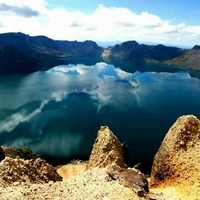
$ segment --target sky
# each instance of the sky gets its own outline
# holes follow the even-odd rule
[[[53,39],[62,40],[79,40],[77,41],[91,40],[103,42],[119,42],[131,40],[135,40],[142,43],[158,43],[189,47],[200,44],[200,0],[141,0],[67,0],[0,0],[0,33],[11,32],[22,32],[31,36],[40,35],[44,35]]]

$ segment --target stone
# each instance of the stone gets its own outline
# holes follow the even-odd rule
[[[22,182],[27,183],[47,183],[50,181],[61,181],[62,177],[57,173],[55,168],[47,163],[43,160],[39,158],[35,160],[25,160],[18,158],[14,158],[6,157],[5,159],[0,162],[0,186],[9,186],[14,185],[18,183],[21,184]]]
[[[102,126],[100,130],[98,131],[98,135],[96,140],[93,146],[93,148],[90,156],[88,166],[87,164],[87,169],[98,167],[100,168],[104,168],[109,165],[114,164],[115,164],[121,167],[126,167],[124,160],[124,157],[123,146],[117,138],[110,129],[106,126]]]
[[[63,179],[64,180],[71,178],[78,175],[79,174],[85,171],[87,166],[87,163],[79,163],[75,164],[68,164],[63,166],[58,169],[57,168],[57,172]]]
[[[143,197],[147,194],[149,190],[148,189],[148,182],[146,179],[144,174],[138,172],[131,169],[128,169],[122,168],[118,166],[113,166],[111,165],[107,167],[107,173],[114,179],[118,181],[119,181],[119,183],[123,184],[123,186],[131,188],[138,196]]]
[[[111,200],[107,197],[105,196],[101,199],[104,200]]]
[[[15,182],[14,181],[13,186],[17,186],[21,184],[19,182]]]
[[[4,146],[1,147],[4,154],[5,154],[5,158],[6,157],[14,158],[19,157],[25,160],[29,160],[31,159],[35,160],[39,157],[37,155],[33,153],[30,149],[26,148],[12,148]]]
[[[193,115],[189,115],[180,117],[169,130],[164,139],[159,149],[154,158],[153,163],[150,180],[150,188],[155,189],[173,187],[175,187],[177,192],[180,194],[182,200],[187,199],[199,199],[200,193],[200,130],[200,120]]]

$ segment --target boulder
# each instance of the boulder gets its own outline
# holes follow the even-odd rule
[[[145,174],[140,173],[135,170],[122,168],[118,166],[114,166],[110,165],[107,169],[107,173],[114,179],[118,181],[119,181],[119,183],[123,184],[123,186],[131,188],[136,194],[142,197],[146,196],[146,195],[148,191],[148,183],[144,175]]]
[[[170,128],[163,141],[160,148],[154,158],[151,174],[150,181],[150,187],[155,189],[162,188],[175,187],[178,192],[181,196],[181,199],[199,199],[200,193],[200,120],[193,115],[189,115],[180,117],[171,128]]]
[[[114,164],[118,166],[123,167],[125,168],[126,166],[124,162],[124,157],[123,146],[117,138],[110,129],[106,126],[102,126],[100,130],[98,131],[98,135],[93,147],[89,160],[89,162],[87,168],[88,169],[97,167],[102,168],[104,168],[109,165]]]

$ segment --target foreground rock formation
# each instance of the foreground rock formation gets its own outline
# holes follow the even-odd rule
[[[39,157],[37,155],[33,153],[30,149],[26,148],[18,148],[18,149],[6,147],[7,146],[3,146],[1,147],[4,155],[4,159],[6,157],[14,158],[18,157],[25,160],[29,160],[31,159],[35,160]]]
[[[134,191],[134,193],[141,197],[147,196],[146,195],[148,191],[148,186],[147,181],[144,175],[138,172],[131,169],[126,169],[126,165],[124,161],[124,157],[123,146],[119,141],[117,138],[110,129],[106,126],[102,126],[100,130],[98,131],[98,135],[93,147],[92,152],[90,156],[89,162],[87,166],[87,169],[92,169],[97,167],[100,168],[107,168],[107,172],[112,179],[115,180],[121,184],[125,187],[127,187]]]
[[[87,163],[85,162],[75,162],[77,163],[72,163],[62,166],[57,169],[57,173],[64,179],[62,180],[66,180],[75,176],[76,176],[81,173],[85,171],[87,166]]]
[[[102,200],[120,200],[124,199],[137,200],[181,200],[170,194],[165,196],[164,197],[160,191],[151,191],[149,192],[147,179],[139,170],[127,168],[124,162],[123,146],[112,132],[107,126],[103,126],[99,132],[92,151],[89,162],[74,161],[67,165],[61,167],[57,167],[57,173],[55,168],[36,156],[29,149],[11,149],[4,146],[1,150],[3,160],[0,163],[0,200],[6,200],[10,199],[15,200],[36,199],[83,200],[89,200],[93,199]],[[20,159],[25,157],[29,160]],[[4,159],[5,155],[9,156]],[[183,145],[183,141],[179,144]]]
[[[194,200],[195,199],[199,199],[200,193],[200,130],[200,120],[194,116],[190,115],[180,117],[170,129],[164,139],[159,150],[155,156],[152,169],[150,180],[150,188],[161,188],[165,189],[174,186],[181,200],[188,199]]]
[[[35,160],[25,160],[18,158],[13,159],[8,157],[6,157],[0,164],[0,186],[9,186],[17,182],[17,184],[26,183],[45,183],[51,181],[60,181],[62,180],[61,176],[58,175],[54,167],[48,164],[43,160],[39,158]]]
[[[126,166],[124,162],[124,156],[123,147],[122,145],[117,138],[110,129],[106,126],[102,126],[100,130],[98,131],[98,135],[93,147],[89,160],[89,162],[87,168],[88,169],[97,167],[102,168],[104,168],[109,165],[114,164],[118,166],[123,167],[125,168]]]
[[[138,173],[138,172],[131,169],[127,169],[121,168],[117,166],[108,166],[107,171],[108,174],[114,179],[120,182],[123,186],[131,188],[135,193],[142,197],[147,195],[148,190],[148,183],[143,173]]]
[[[73,178],[68,179],[64,181],[60,182],[41,184],[35,184],[19,186],[15,186],[4,188],[0,188],[0,199],[3,200],[11,199],[14,200],[40,199],[61,200],[145,200],[145,198],[138,196],[134,191],[127,187],[125,187],[117,182],[118,181],[113,181],[107,173],[105,169],[95,168],[84,172],[80,174]]]

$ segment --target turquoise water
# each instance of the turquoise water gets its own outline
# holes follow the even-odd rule
[[[57,66],[45,72],[38,72],[26,75],[18,75],[0,78],[0,140],[2,144],[14,147],[28,147],[41,156],[48,159],[53,162],[56,159],[61,159],[65,162],[74,158],[88,159],[93,144],[100,126],[107,125],[116,134],[120,141],[128,144],[129,163],[132,165],[141,162],[149,166],[167,131],[179,116],[189,114],[193,114],[200,118],[200,81],[198,78],[199,73],[194,71],[163,65],[150,65],[135,67],[118,62],[113,64],[109,63],[100,62],[93,65],[75,64]]]

